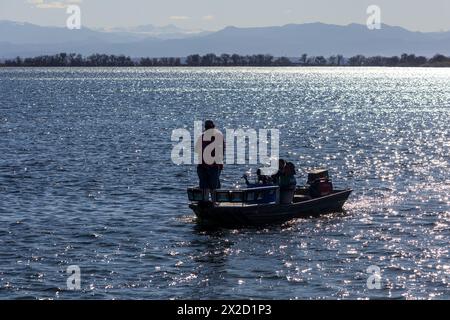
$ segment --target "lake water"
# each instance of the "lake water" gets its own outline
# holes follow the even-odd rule
[[[103,299],[229,299],[240,298],[297,299],[420,298],[449,299],[450,183],[450,69],[324,68],[212,68],[148,69],[144,68],[0,69],[0,298]],[[199,228],[187,205],[186,187],[197,183],[195,166],[177,166],[171,163],[171,131],[179,127],[193,131],[193,122],[213,118],[220,128],[278,128],[281,133],[280,155],[296,164],[299,170],[298,181],[305,182],[307,169],[324,166],[330,169],[335,186],[353,188],[354,192],[345,206],[345,213],[310,219],[302,219],[263,229],[223,230],[210,231]],[[250,166],[226,166],[222,176],[224,186],[233,186]],[[67,291],[67,268],[77,264],[81,271],[81,291]],[[381,274],[380,289],[368,289],[369,266],[379,267]]]

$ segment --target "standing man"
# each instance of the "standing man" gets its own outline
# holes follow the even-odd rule
[[[199,179],[200,187],[203,191],[203,196],[206,201],[209,197],[211,193],[211,201],[215,202],[213,190],[220,189],[220,174],[223,169],[223,164],[225,144],[223,134],[215,128],[215,123],[211,120],[206,120],[203,133],[196,142],[195,147],[195,151],[199,157],[199,163],[197,167],[197,171]]]

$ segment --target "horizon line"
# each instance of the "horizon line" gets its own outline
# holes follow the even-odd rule
[[[221,28],[213,30],[202,29],[198,29],[198,33],[205,32],[217,32],[228,28],[247,29],[269,28],[274,27],[285,27],[291,25],[306,25],[319,24],[333,26],[344,27],[348,27],[352,25],[365,26],[365,24],[356,22],[352,22],[345,24],[330,23],[326,22],[317,21],[313,22],[297,22],[299,23],[294,22],[278,25],[252,26],[245,26],[227,25]],[[183,28],[174,23],[170,23],[163,25],[157,25],[150,22],[149,23],[129,26],[112,26],[94,27],[86,25],[81,28],[84,28],[95,31],[108,33],[114,31],[105,31],[105,29],[119,28],[133,28],[151,25],[155,27],[161,27],[174,26],[182,30],[189,30],[192,28]],[[446,30],[432,31],[428,31],[414,30],[398,25],[393,25],[385,23],[381,23],[382,26],[386,26],[392,28],[400,28],[406,30],[410,32],[419,33],[445,33],[450,32],[450,29]],[[22,24],[29,24],[35,26],[41,27],[56,28],[64,28],[64,26],[54,25],[47,25],[37,24],[32,22],[26,21],[21,21],[5,19],[1,19],[0,22],[8,22]]]

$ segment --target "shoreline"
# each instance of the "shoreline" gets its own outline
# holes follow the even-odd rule
[[[406,67],[441,68],[450,67],[450,56],[437,53],[432,58],[405,53],[398,56],[365,56],[360,54],[350,57],[337,54],[327,58],[323,56],[311,56],[304,54],[294,57],[278,57],[268,54],[254,54],[250,55],[228,54],[224,53],[219,55],[211,53],[203,55],[193,54],[186,57],[161,57],[157,58],[143,57],[133,57],[122,55],[92,54],[87,56],[75,53],[68,53],[63,52],[53,55],[44,55],[23,58],[19,56],[13,59],[0,59],[0,67],[125,67],[248,67]]]
[[[40,66],[0,66],[0,69],[18,69],[22,68],[31,69],[44,68],[61,69],[65,68],[69,69],[82,68],[132,68],[151,69],[164,68],[179,69],[183,68],[187,69],[216,68],[224,69],[233,68],[264,68],[268,69],[273,68],[273,69],[280,68],[347,68],[369,68],[373,69],[377,68],[402,69],[408,68],[421,69],[441,69],[450,68],[450,65],[440,66],[432,66],[434,65],[426,66],[351,66],[347,65],[335,66],[304,66],[300,65],[280,66],[190,66],[186,65],[174,66],[142,66],[138,65],[134,66],[49,66],[44,65]]]

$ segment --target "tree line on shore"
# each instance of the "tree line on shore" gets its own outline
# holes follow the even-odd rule
[[[190,55],[184,59],[177,57],[147,58],[133,59],[128,56],[120,55],[93,54],[85,57],[80,54],[72,53],[61,53],[53,55],[46,55],[29,58],[24,58],[18,57],[0,62],[0,66],[5,67],[123,67],[140,66],[144,67],[203,66],[375,66],[398,67],[450,67],[450,57],[441,54],[437,54],[431,58],[423,56],[417,56],[413,54],[405,54],[390,57],[378,56],[367,57],[363,55],[358,55],[348,58],[341,55],[333,55],[327,58],[323,56],[310,56],[303,54],[297,58],[277,57],[267,54],[244,55],[234,54],[227,54],[217,55],[212,53],[203,55],[196,54]]]

